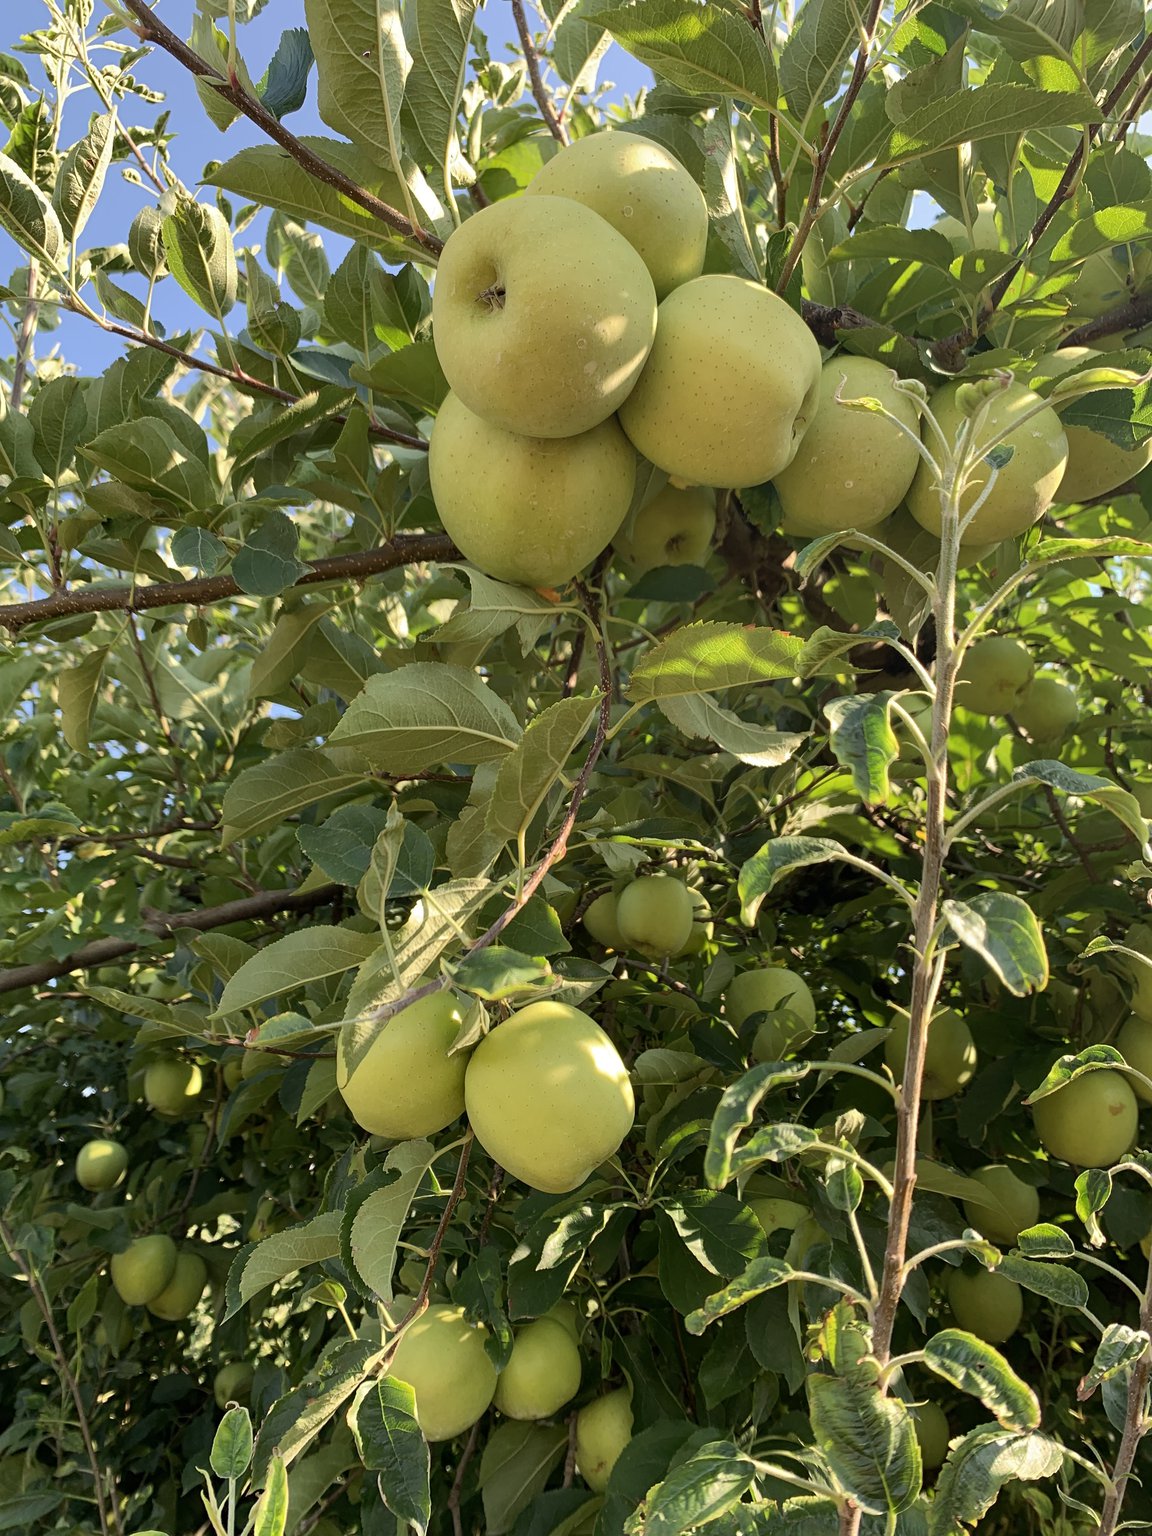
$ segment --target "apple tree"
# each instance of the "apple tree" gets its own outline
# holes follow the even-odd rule
[[[1140,0],[540,0],[303,0],[270,50],[264,0],[45,0],[37,31],[10,30],[0,62],[4,349],[0,370],[0,993],[0,1530],[108,1536],[392,1536],[681,1536],[1088,1536],[1152,1522],[1152,1137],[1152,690],[1152,175],[1142,117],[1152,96],[1152,31]],[[604,83],[627,53],[649,83],[633,97]],[[193,86],[195,111],[164,104],[172,81]]]

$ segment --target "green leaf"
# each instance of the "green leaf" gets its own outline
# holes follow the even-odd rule
[[[970,1432],[953,1448],[939,1476],[935,1496],[929,1512],[928,1536],[968,1536],[968,1528],[976,1525],[998,1497],[1003,1486],[1014,1481],[1031,1481],[1055,1476],[1063,1465],[1063,1451],[1055,1442],[1037,1433],[1018,1435],[995,1426],[983,1426]]]
[[[85,386],[80,379],[69,375],[50,380],[39,388],[28,410],[28,418],[33,428],[35,453],[38,463],[52,482],[58,486],[72,461],[76,447],[86,431],[88,415]]]
[[[358,1404],[352,1421],[358,1449],[365,1469],[378,1474],[381,1499],[402,1526],[414,1528],[422,1536],[427,1530],[431,1512],[429,1447],[417,1423],[415,1393],[409,1384],[389,1376],[372,1386]]]
[[[112,114],[108,113],[95,119],[86,135],[68,151],[61,164],[53,192],[52,202],[61,225],[70,240],[78,240],[100,197],[111,160],[115,139],[115,126]]]
[[[1053,1065],[1039,1086],[1022,1101],[1030,1106],[1090,1071],[1118,1067],[1123,1068],[1126,1064],[1120,1052],[1111,1046],[1101,1044],[1087,1047],[1077,1053],[1062,1055]]]
[[[274,1452],[267,1470],[264,1490],[252,1514],[252,1536],[284,1536],[288,1515],[289,1494],[286,1465],[284,1459]]]
[[[679,628],[665,640],[646,651],[631,676],[626,695],[635,703],[658,701],[744,687],[795,675],[802,644],[798,639],[775,630],[722,623],[697,623]]]
[[[298,1385],[276,1402],[262,1423],[255,1444],[253,1478],[258,1481],[263,1478],[273,1458],[279,1453],[287,1466],[330,1421],[361,1384],[369,1367],[380,1355],[379,1345],[357,1340],[342,1340],[328,1349],[318,1364],[307,1373]]]
[[[346,971],[364,962],[379,946],[379,935],[317,924],[287,934],[264,948],[241,966],[225,987],[213,1017],[219,1017],[251,1007],[273,996]]]
[[[365,1294],[373,1294],[388,1303],[393,1299],[393,1277],[400,1238],[413,1201],[438,1155],[431,1143],[423,1139],[404,1142],[390,1151],[383,1166],[353,1189],[347,1200],[341,1230],[341,1256],[348,1273]]]
[[[288,28],[282,33],[267,70],[257,87],[262,104],[279,119],[302,107],[306,99],[308,77],[314,58],[308,32],[303,27]]]
[[[943,1329],[929,1338],[924,1346],[924,1362],[927,1367],[959,1390],[977,1398],[996,1418],[1005,1429],[1023,1432],[1034,1429],[1040,1424],[1040,1408],[1035,1393],[1012,1369],[996,1348],[971,1334],[957,1329]]]
[[[1133,204],[1100,208],[1088,217],[1077,220],[1060,237],[1051,248],[1049,259],[1055,263],[1083,258],[1100,251],[1105,251],[1118,244],[1147,239],[1152,235],[1152,199]]]
[[[352,391],[333,385],[325,385],[315,392],[307,393],[290,405],[278,403],[245,418],[233,429],[229,442],[233,463],[230,479],[234,490],[239,490],[257,462],[276,444],[295,434],[316,426],[348,408],[356,397]]]
[[[735,257],[742,274],[756,281],[763,281],[764,271],[762,248],[755,245],[748,226],[739,174],[738,149],[732,104],[726,100],[703,128],[704,164],[704,191],[712,227]]]
[[[714,1275],[728,1277],[738,1276],[762,1246],[763,1232],[753,1212],[742,1202],[722,1192],[707,1190],[686,1190],[680,1196],[666,1198],[659,1203],[681,1239],[697,1262]]]
[[[216,574],[228,560],[227,546],[208,529],[186,525],[174,534],[171,543],[171,555],[174,563],[184,569],[192,569],[207,575]]]
[[[401,162],[400,110],[411,60],[404,33],[400,0],[305,0],[305,15],[316,58],[318,81],[318,108],[324,123],[366,150],[381,164],[398,170]]]
[[[8,155],[0,153],[0,225],[22,249],[40,258],[53,270],[59,267],[66,248],[65,236],[56,212],[42,191]]]
[[[810,1374],[807,1389],[813,1433],[839,1483],[866,1512],[889,1515],[910,1507],[920,1492],[922,1473],[921,1455],[911,1414],[901,1399],[882,1393],[874,1374],[854,1367],[850,1375]]]
[[[448,385],[433,345],[430,341],[411,343],[366,365],[353,363],[350,369],[351,377],[381,397],[411,402],[422,412],[435,413],[442,404],[448,392]]]
[[[555,787],[569,759],[585,736],[599,705],[598,697],[571,697],[549,706],[531,721],[522,737],[500,762],[495,784],[486,815],[486,833],[495,840],[518,843],[527,833]]]
[[[556,614],[556,603],[527,589],[496,581],[473,567],[462,565],[457,567],[466,577],[472,590],[468,607],[461,607],[431,636],[437,644],[458,643],[469,645],[485,645],[515,625],[522,652],[527,654]]]
[[[358,750],[373,767],[401,778],[448,762],[474,765],[505,757],[521,738],[521,728],[506,703],[470,670],[436,663],[414,663],[391,673],[371,677],[332,733],[331,743]]]
[[[82,455],[126,485],[172,505],[184,513],[206,510],[215,502],[215,489],[207,463],[207,451],[202,457],[178,437],[166,421],[150,417],[141,417],[106,429],[81,448]]]
[[[1089,1289],[1083,1278],[1075,1272],[1051,1263],[1042,1263],[1010,1252],[1003,1256],[996,1268],[996,1272],[1063,1308],[1084,1308],[1089,1304]]]
[[[1037,782],[1071,795],[1090,800],[1107,810],[1120,821],[1142,846],[1148,842],[1148,828],[1135,796],[1110,779],[1070,768],[1057,761],[1044,759],[1032,762],[1014,771],[1013,780],[1022,783]],[[1062,541],[1050,541],[1038,548],[1038,552]],[[1143,546],[1144,558],[1148,558],[1149,546]]]
[[[675,727],[689,737],[709,739],[741,761],[758,767],[778,767],[795,755],[806,740],[806,735],[778,731],[773,726],[763,726],[745,721],[732,711],[722,707],[706,693],[690,697],[661,697],[656,701],[662,712]]]
[[[769,1062],[757,1065],[725,1089],[713,1116],[704,1164],[705,1176],[711,1188],[720,1188],[729,1183],[733,1175],[733,1158],[740,1133],[751,1125],[762,1100],[778,1086],[794,1083],[808,1074],[808,1063],[796,1062]]]
[[[679,1536],[715,1520],[738,1503],[751,1486],[756,1474],[756,1464],[728,1440],[715,1440],[705,1444],[669,1473],[647,1496],[643,1503],[625,1523],[625,1532],[643,1532],[645,1536]]]
[[[224,1479],[241,1479],[251,1460],[253,1445],[253,1433],[251,1419],[247,1409],[237,1406],[226,1412],[216,1432],[210,1454],[210,1463],[215,1476]]]
[[[547,961],[498,944],[491,944],[455,965],[445,960],[444,965],[456,987],[487,1002],[502,1002],[514,997],[554,989],[555,978]]]
[[[302,825],[297,830],[297,839],[303,852],[329,879],[348,886],[356,886],[368,871],[378,839],[384,832],[388,822],[388,813],[373,806],[348,805],[339,808],[321,825]],[[398,832],[403,835],[402,822]]]
[[[808,0],[800,9],[795,23],[790,29],[780,58],[780,86],[793,119],[803,126],[810,110],[837,95],[845,64],[859,42],[859,14],[852,0]]]
[[[1099,108],[1087,93],[1047,91],[1029,86],[996,83],[946,94],[917,110],[892,130],[888,143],[880,149],[874,166],[875,170],[922,158],[944,148],[1007,135],[1021,135],[1059,126],[1086,126],[1100,121]]]
[[[233,559],[231,570],[236,581],[243,591],[255,596],[274,596],[292,586],[307,569],[296,557],[299,538],[298,528],[286,514],[274,509],[267,514]]]
[[[823,708],[831,727],[830,744],[835,759],[850,772],[854,787],[866,805],[886,804],[890,796],[889,766],[900,757],[900,745],[892,729],[889,716],[890,691],[831,700]]]
[[[340,1212],[328,1212],[241,1249],[232,1262],[226,1288],[226,1317],[230,1317],[263,1289],[286,1278],[307,1265],[340,1257]]]
[[[295,748],[242,771],[228,786],[222,804],[222,842],[226,844],[243,837],[253,837],[283,823],[286,818],[307,807],[363,784],[368,773],[338,766],[326,752],[312,748]]]
[[[62,670],[58,678],[58,693],[64,739],[76,751],[84,752],[88,750],[93,716],[104,667],[109,651],[107,647],[91,652],[76,666]]]
[[[1147,1333],[1135,1330],[1122,1323],[1110,1323],[1105,1328],[1097,1347],[1092,1366],[1079,1383],[1076,1395],[1079,1402],[1087,1401],[1102,1382],[1127,1374],[1148,1352],[1152,1344]]]
[[[450,195],[449,177],[460,156],[456,127],[457,115],[465,84],[468,53],[478,0],[409,0],[404,9],[405,31],[411,58],[402,115],[407,145],[426,168],[443,171],[445,196]]]
[[[238,282],[238,271],[228,222],[216,206],[181,197],[174,212],[163,220],[162,231],[166,260],[174,278],[191,298],[216,319],[221,320],[235,304]]]
[[[846,852],[840,844],[828,839],[805,837],[784,837],[770,840],[742,865],[738,879],[738,888],[741,904],[741,919],[748,927],[754,924],[762,902],[779,881],[799,868],[843,858]]]
[[[710,97],[728,96],[765,110],[775,110],[778,100],[778,84],[771,52],[763,37],[744,19],[721,5],[702,6],[691,0],[648,0],[642,5],[588,15],[587,21],[607,29],[616,42],[663,79],[690,95]]]
[[[511,1529],[517,1517],[543,1488],[564,1454],[568,1437],[564,1426],[510,1422],[501,1424],[489,1435],[481,1457],[479,1479],[483,1499],[485,1536],[502,1536]]]
[[[728,1284],[708,1297],[703,1306],[687,1315],[685,1319],[685,1327],[690,1334],[699,1335],[712,1323],[744,1306],[758,1296],[787,1282],[795,1272],[791,1266],[782,1260],[769,1257],[762,1257],[753,1260],[744,1271]]]
[[[1049,977],[1048,959],[1042,932],[1032,909],[1020,898],[1008,892],[984,891],[967,901],[952,899],[943,902],[942,911],[952,933],[966,946],[982,956],[1007,989],[1018,997],[1046,987]]]

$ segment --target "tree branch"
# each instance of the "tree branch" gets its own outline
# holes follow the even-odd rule
[[[335,189],[384,224],[403,236],[412,240],[433,256],[438,256],[444,244],[436,235],[415,224],[396,209],[363,188],[337,168],[313,152],[293,134],[258,100],[247,93],[237,80],[222,76],[174,32],[159,20],[144,0],[123,0],[125,8],[135,17],[138,24],[134,29],[141,40],[160,47],[196,76],[206,79],[222,98],[255,123],[313,177]]]
[[[1119,306],[1081,325],[1067,335],[1059,344],[1063,347],[1089,345],[1098,338],[1124,331],[1137,329],[1152,321],[1152,291],[1135,296]]]
[[[327,884],[307,891],[264,891],[252,896],[196,911],[169,913],[147,912],[141,926],[154,936],[166,937],[182,929],[204,932],[246,921],[253,921],[284,913],[305,913],[329,902],[341,887]],[[96,940],[59,959],[52,958],[0,971],[0,993],[7,993],[38,985],[75,971],[89,969],[124,957],[148,946],[145,939],[120,939],[108,937]]]
[[[568,135],[555,110],[543,81],[540,65],[540,57],[533,41],[524,10],[523,0],[511,0],[511,6],[529,76],[532,93],[542,117],[552,136],[564,147],[568,144]]]
[[[162,607],[189,605],[198,607],[245,595],[233,576],[226,574],[184,581],[156,583],[143,586],[91,586],[61,592],[25,603],[0,605],[0,626],[13,634],[32,624],[41,624],[57,618],[86,613],[120,611],[132,613]],[[370,549],[311,561],[312,568],[288,590],[339,580],[360,580],[402,565],[459,558],[459,553],[446,533],[397,535],[390,544]]]

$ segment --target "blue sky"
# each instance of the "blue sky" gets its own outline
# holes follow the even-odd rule
[[[136,66],[136,77],[167,96],[164,106],[128,105],[123,116],[129,124],[149,121],[166,106],[177,134],[172,153],[174,168],[187,186],[195,188],[207,159],[224,159],[245,145],[264,141],[258,129],[242,118],[221,134],[207,119],[188,72],[159,50]],[[124,344],[81,317],[65,316],[59,330],[39,337],[39,351],[59,344],[68,360],[85,373],[99,373],[118,356]],[[304,0],[271,0],[262,14],[240,31],[241,50],[253,79],[260,79],[283,30],[304,23]],[[103,199],[84,233],[85,245],[119,244],[126,240],[130,220],[150,194],[122,180],[118,172],[109,178]],[[0,51],[13,52],[19,36],[43,25],[48,14],[41,0],[0,0]],[[506,56],[515,31],[508,0],[489,0],[478,21],[494,57]],[[168,278],[157,295],[156,311],[170,330],[202,325],[204,317]],[[621,91],[636,92],[651,76],[615,45],[602,65],[601,80],[614,81]],[[73,97],[63,125],[65,145],[79,137],[98,102],[87,89]],[[295,133],[329,133],[315,109],[315,75],[312,71],[309,99],[301,110],[285,119]],[[195,8],[193,0],[161,0],[160,15],[179,35],[188,37]],[[0,277],[6,278],[21,258],[12,242],[0,231]],[[41,83],[36,58],[19,55],[37,84]],[[331,237],[334,266],[346,244]],[[259,236],[251,225],[243,237],[244,243],[257,243]],[[123,286],[134,287],[132,278],[116,278]],[[232,317],[237,328],[243,324],[242,311]],[[10,352],[11,336],[4,339]]]

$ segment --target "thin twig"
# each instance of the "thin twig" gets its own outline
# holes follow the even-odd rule
[[[82,613],[125,611],[131,613],[170,606],[203,606],[246,595],[232,575],[224,575],[140,586],[91,586],[64,591],[46,598],[18,604],[0,605],[0,627],[15,633],[27,626]],[[389,544],[363,551],[315,560],[290,590],[338,580],[360,580],[403,565],[460,558],[451,540],[444,534],[397,535]]]
[[[38,311],[37,287],[40,265],[34,256],[29,256],[27,267],[27,294],[23,308],[10,393],[10,410],[15,415],[20,409],[30,361]]]
[[[1124,331],[1139,329],[1152,320],[1152,291],[1134,297],[1122,304],[1086,322],[1068,334],[1059,344],[1063,347],[1089,345],[1098,338]]]
[[[257,99],[249,95],[235,78],[230,79],[220,74],[157,17],[144,0],[123,0],[124,7],[135,17],[138,24],[134,29],[141,40],[159,46],[195,75],[206,80],[217,93],[258,126],[314,178],[333,188],[379,221],[435,256],[443,249],[443,242],[435,235],[419,226],[316,154],[291,132]]]
[[[567,131],[557,115],[542,77],[539,54],[536,48],[528,25],[522,0],[511,0],[512,10],[528,72],[532,93],[542,117],[552,136],[563,146],[569,143]]]
[[[475,1453],[479,1436],[480,1424],[478,1420],[472,1427],[466,1444],[456,1468],[447,1502],[447,1507],[451,1518],[454,1536],[464,1536],[460,1512],[460,1504],[463,1482],[466,1471]]]
[[[1113,1536],[1118,1529],[1123,1503],[1139,1447],[1148,1429],[1148,1422],[1145,1416],[1145,1403],[1152,1372],[1152,1355],[1147,1350],[1130,1369],[1126,1398],[1126,1410],[1120,1445],[1109,1482],[1101,1514],[1098,1536]],[[1152,1260],[1150,1262],[1139,1322],[1140,1329],[1146,1333],[1152,1332]]]

